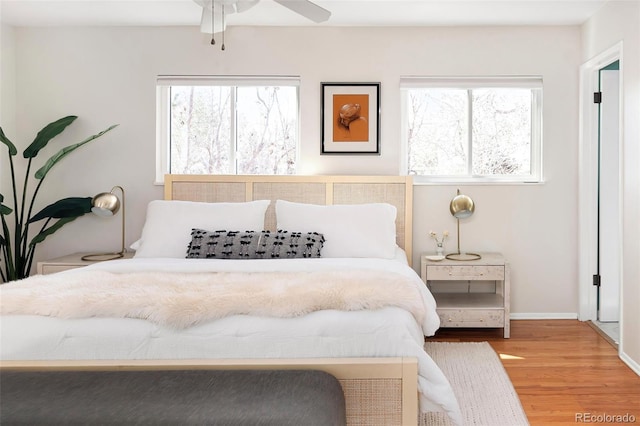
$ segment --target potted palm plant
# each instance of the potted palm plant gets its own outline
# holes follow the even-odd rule
[[[70,197],[59,200],[47,206],[37,213],[32,215],[36,198],[48,173],[56,164],[73,151],[105,134],[118,125],[114,125],[78,143],[67,146],[61,149],[52,156],[37,170],[33,176],[37,183],[33,191],[29,192],[30,173],[33,161],[48,142],[64,131],[78,116],[67,116],[48,124],[36,136],[34,140],[22,153],[27,162],[21,194],[17,190],[19,182],[17,182],[14,165],[14,158],[17,154],[17,148],[6,136],[0,126],[0,140],[7,148],[11,179],[11,194],[14,202],[4,204],[4,195],[0,192],[0,215],[2,228],[0,230],[0,280],[6,282],[28,277],[32,266],[36,246],[66,224],[91,211],[91,197]],[[42,222],[36,235],[29,240],[30,225]],[[13,214],[13,221],[9,218]]]

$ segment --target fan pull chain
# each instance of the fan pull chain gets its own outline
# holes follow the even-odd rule
[[[214,9],[215,2],[216,1],[212,0],[211,9],[212,30],[212,34],[211,45],[215,45],[215,40],[214,36],[215,32],[215,28]]]
[[[225,6],[223,2],[222,7],[222,29],[223,27],[222,34],[222,43],[221,50],[225,51],[225,33],[226,29],[225,22]]]

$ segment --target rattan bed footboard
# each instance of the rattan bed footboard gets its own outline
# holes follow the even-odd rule
[[[111,370],[183,370],[206,369],[276,369],[280,370],[293,369],[308,369],[324,371],[331,374],[339,380],[344,392],[348,425],[387,426],[399,425],[408,426],[417,425],[418,404],[417,399],[417,360],[413,358],[338,358],[334,359],[277,359],[255,360],[99,360],[77,361],[68,360],[54,361],[0,361],[0,377],[3,371],[51,371],[55,370],[80,371]]]

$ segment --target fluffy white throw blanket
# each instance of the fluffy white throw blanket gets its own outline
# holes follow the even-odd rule
[[[425,308],[415,281],[398,273],[361,270],[351,271],[295,272],[259,272],[171,273],[161,272],[117,273],[101,271],[75,271],[71,273],[35,276],[0,286],[0,311],[1,315],[20,314],[51,316],[63,318],[110,317],[146,319],[162,325],[178,328],[185,328],[202,322],[239,314],[278,317],[296,317],[315,311],[328,309],[352,311],[396,306],[411,312],[420,325],[425,317]]]

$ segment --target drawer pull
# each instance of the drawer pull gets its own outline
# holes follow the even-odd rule
[[[452,276],[453,275],[452,272],[449,272],[449,276]]]

